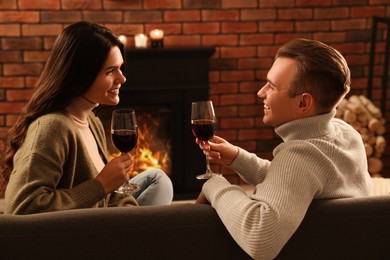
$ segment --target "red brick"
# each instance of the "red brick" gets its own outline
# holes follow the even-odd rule
[[[309,19],[313,18],[313,11],[312,9],[304,8],[293,8],[289,9],[284,9],[278,10],[278,16],[281,20],[285,20],[300,19],[298,20],[305,19]]]
[[[49,53],[49,51],[25,51],[23,55],[25,63],[26,62],[44,62],[47,60]]]
[[[21,52],[19,51],[0,51],[0,63],[17,63],[22,61]]]
[[[337,31],[347,30],[356,29],[366,29],[367,27],[366,23],[366,19],[365,19],[361,18],[363,19],[358,19],[340,20],[332,20],[331,23],[331,29]]]
[[[271,65],[272,67],[273,59],[274,58],[249,58],[245,59],[239,59],[237,67],[239,69],[266,69],[270,68]]]
[[[251,46],[249,47],[221,47],[221,58],[231,58],[250,57],[255,57],[256,55],[256,48],[255,46]]]
[[[202,20],[205,21],[238,21],[240,16],[239,11],[237,10],[202,10]]]
[[[360,65],[367,65],[369,62],[369,55],[358,55],[346,54],[348,55],[344,55],[345,59],[346,59],[349,66]]]
[[[11,102],[3,103],[5,102],[0,102],[0,114],[14,114],[19,113],[21,112],[24,105],[24,102]]]
[[[22,9],[37,9],[41,10],[48,9],[60,9],[60,0],[18,0],[19,8]]]
[[[186,34],[207,34],[218,33],[220,32],[220,28],[219,23],[214,23],[208,22],[210,23],[184,23],[183,28],[183,33]]]
[[[229,106],[216,106],[215,108],[215,112],[218,118],[222,118],[238,116],[237,111],[238,110],[237,106],[233,105]]]
[[[8,90],[6,93],[7,102],[8,101],[26,101],[30,99],[32,94],[32,89],[25,89],[23,90]]]
[[[135,23],[146,22],[151,23],[162,22],[162,12],[160,11],[126,11],[124,15],[124,21],[127,23]],[[104,19],[104,17],[101,18]]]
[[[34,88],[35,85],[38,79],[38,76],[27,76],[25,80],[26,82],[26,88]]]
[[[213,83],[211,84],[210,85],[210,93],[213,94],[222,94],[233,93],[237,93],[238,88],[237,83]]]
[[[263,107],[259,105],[253,105],[251,106],[240,106],[239,109],[239,117],[243,117],[258,116],[263,109]]]
[[[290,21],[277,21],[275,22],[259,22],[259,31],[262,32],[269,32],[273,33],[280,32],[292,32],[294,29],[294,23]]]
[[[255,125],[254,124],[253,118],[247,117],[249,118],[223,118],[219,120],[218,121],[218,126],[222,128],[232,129],[237,128],[241,129],[244,128],[251,128]]]
[[[195,21],[200,21],[201,19],[200,11],[198,10],[190,10],[186,11],[168,11],[164,12],[164,22],[176,22]]]
[[[338,19],[347,18],[349,17],[350,9],[346,7],[338,7],[334,8],[315,8],[314,11],[314,18],[317,19]]]
[[[17,1],[1,0],[0,3],[0,10],[5,9],[16,9],[17,7]]]
[[[240,35],[240,45],[259,45],[272,44],[274,39],[274,35],[270,33],[263,33],[261,34],[244,34]]]
[[[23,77],[0,77],[0,88],[23,88],[24,86],[24,81]]]
[[[106,24],[106,25],[114,34],[119,35],[123,34],[126,35],[134,35],[138,33],[144,33],[142,24],[127,24],[122,23],[118,24]]]
[[[217,58],[219,59],[211,59],[210,64],[210,69],[213,70],[231,70],[236,68],[236,60],[238,60],[233,58],[227,59],[221,59]]]
[[[346,37],[347,37],[345,32],[321,32],[317,33],[314,33],[313,39],[324,42],[331,43],[335,43],[346,42]]]
[[[9,37],[20,36],[21,34],[20,26],[18,24],[14,24],[8,23],[10,24],[0,24],[0,37]]]
[[[9,126],[13,126],[16,122],[19,116],[19,114],[15,114],[17,115],[7,115],[6,120],[6,125]]]
[[[242,93],[257,93],[262,88],[265,83],[265,81],[259,82],[261,81],[256,80],[256,81],[247,82],[243,82],[239,84],[239,91]],[[270,68],[269,66],[268,70]]]
[[[170,36],[164,37],[164,46],[169,47],[200,47],[200,36],[194,36],[191,35],[187,36]]]
[[[276,54],[277,50],[281,47],[278,45],[267,45],[265,46],[258,46],[257,48],[257,52],[259,57],[270,57],[274,58]]]
[[[42,41],[40,38],[36,37],[32,37],[28,38],[4,38],[1,40],[2,44],[4,50],[37,50],[42,48]]]
[[[256,95],[254,94],[230,94],[228,95],[223,95],[221,98],[221,105],[246,105],[255,104],[256,102]]]
[[[41,21],[44,23],[58,23],[56,22],[64,23],[64,22],[68,23],[72,23],[79,20],[82,20],[82,13],[78,11],[41,11]]]
[[[144,8],[147,9],[180,9],[181,7],[181,0],[144,0]]]
[[[62,9],[79,9],[83,10],[88,9],[100,9],[102,8],[101,3],[101,1],[82,0],[61,0],[62,4]],[[23,0],[26,1],[31,1],[29,0]]]
[[[296,30],[299,32],[305,32],[312,31],[316,32],[321,31],[329,31],[330,27],[330,21],[303,21],[301,22],[296,22]]]
[[[236,46],[238,43],[238,36],[236,35],[230,34],[232,35],[206,35],[202,36],[202,46],[214,46],[218,45],[229,46],[231,45]]]
[[[220,8],[220,1],[222,0],[183,0],[183,9],[209,9]],[[159,0],[155,0],[157,1]]]
[[[4,67],[4,75],[6,76],[10,76],[29,75],[39,75],[43,69],[43,65],[39,63],[27,63],[25,64],[5,64]]]
[[[117,1],[107,0],[103,0],[103,5],[104,9],[111,10],[111,9],[120,10],[138,10],[142,9],[142,6],[143,0],[139,0],[123,1]]]
[[[43,42],[43,49],[46,50],[51,50],[55,41],[55,39],[58,37],[44,37]]]
[[[386,12],[386,8],[383,6],[370,6],[366,7],[354,7],[350,8],[351,13],[351,17],[365,17],[363,18],[369,17],[378,16],[382,17],[385,16]],[[387,3],[390,4],[390,1]]]
[[[108,23],[106,22],[115,23],[122,22],[123,20],[122,16],[123,16],[121,11],[83,11],[83,19],[84,19],[91,22],[98,23]]]
[[[181,34],[182,29],[182,25],[179,23],[164,23],[156,24],[150,23],[145,26],[146,31],[145,31],[148,35],[150,31],[157,28],[163,30],[164,32],[164,37],[167,35],[174,35]]]
[[[26,24],[22,25],[22,32],[23,36],[56,36],[63,30],[62,25],[56,24]]]
[[[299,6],[304,6],[306,7],[311,6],[316,7],[331,6],[332,4],[332,0],[320,0],[322,1],[314,0],[297,0],[296,2],[296,6],[301,7]]]
[[[260,3],[260,7],[290,7],[294,6],[294,4],[295,0],[261,0]]]
[[[241,13],[241,20],[245,21],[252,20],[256,21],[267,20],[275,19],[277,17],[277,13],[275,9],[274,8],[270,9],[265,9],[258,9],[242,10]]]
[[[347,53],[357,53],[362,54],[360,53],[365,53],[365,44],[363,43],[338,43],[336,44],[331,45],[338,50],[342,53],[344,54]]]
[[[236,8],[251,8],[258,7],[257,0],[239,0],[241,1],[233,0],[222,0],[222,2],[221,4],[223,9]]]
[[[225,33],[248,33],[252,32],[252,33],[257,31],[257,23],[253,22],[223,22],[222,25],[222,32]]]
[[[291,33],[277,34],[275,37],[275,41],[274,43],[278,45],[281,45],[295,38],[306,38],[310,39],[313,38],[313,34],[309,32],[301,32],[297,33]]]
[[[12,23],[15,22],[28,23],[32,23],[39,22],[39,12],[33,11],[1,11],[0,14],[0,22]]]
[[[272,139],[274,136],[274,131],[271,129],[265,128],[262,128],[258,129],[248,129],[240,130],[239,133],[239,140],[255,140],[268,139]]]

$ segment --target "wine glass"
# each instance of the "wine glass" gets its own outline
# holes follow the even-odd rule
[[[135,111],[136,110],[132,109],[123,108],[114,110],[112,114],[111,127],[111,137],[113,145],[122,153],[127,153],[133,150],[137,143],[138,134],[137,131],[137,124]],[[123,185],[118,188],[115,192],[120,193],[130,193],[138,191],[141,188],[137,185],[132,183],[128,179]]]
[[[191,120],[192,132],[202,143],[206,144],[209,140],[213,138],[216,130],[216,122],[217,120],[215,115],[213,106],[212,101],[208,100],[209,101],[202,101],[192,102],[191,115]],[[214,176],[221,175],[220,173],[215,173],[211,171],[209,160],[206,154],[206,173],[196,176],[197,179],[208,179]]]

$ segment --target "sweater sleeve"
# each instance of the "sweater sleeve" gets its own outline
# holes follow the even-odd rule
[[[103,188],[100,183],[93,178],[96,170],[93,168],[93,164],[85,157],[85,153],[81,153],[80,142],[69,120],[66,116],[59,114],[51,114],[38,119],[30,125],[27,135],[24,142],[15,155],[14,160],[14,168],[12,173],[6,190],[5,201],[5,213],[18,214],[29,214],[34,213],[92,207],[105,197],[105,193]]]
[[[202,189],[206,197],[217,212],[229,232],[238,244],[251,256],[256,259],[274,259],[299,226],[316,192],[321,189],[322,183],[317,177],[318,167],[307,167],[307,162],[312,161],[317,156],[316,151],[310,151],[310,147],[299,145],[283,148],[275,157],[271,165],[267,165],[267,175],[263,182],[257,184],[254,193],[250,196],[239,186],[231,185],[222,177],[215,177],[207,181]],[[253,158],[248,157],[247,165],[254,162]],[[240,167],[242,175],[245,175],[244,168]]]

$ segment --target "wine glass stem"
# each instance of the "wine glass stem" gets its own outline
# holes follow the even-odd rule
[[[206,173],[212,173],[210,166],[210,163],[208,157],[208,151],[205,155],[206,163]],[[204,141],[206,142],[202,142],[205,144],[207,144],[207,141]]]

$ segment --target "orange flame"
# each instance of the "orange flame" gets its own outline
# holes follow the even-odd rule
[[[135,148],[132,152],[133,158],[133,163],[132,168],[129,173],[129,177],[132,177],[150,168],[158,168],[163,170],[164,172],[169,173],[171,169],[170,168],[170,159],[169,152],[171,147],[169,141],[165,140],[161,140],[157,137],[156,132],[158,129],[159,123],[155,120],[154,120],[150,114],[140,115],[137,119],[138,125],[138,137],[137,144]],[[120,155],[119,151],[118,153],[109,153],[109,160]]]

